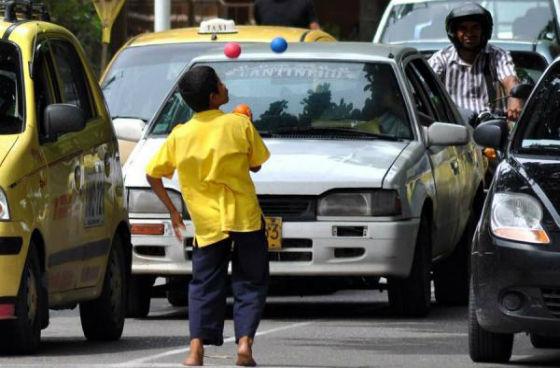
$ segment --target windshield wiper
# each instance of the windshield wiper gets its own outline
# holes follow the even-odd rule
[[[111,119],[135,119],[143,121],[145,123],[149,122],[148,121],[147,119],[135,116],[111,116]]]
[[[110,85],[118,79],[122,78],[123,74],[123,72],[121,72],[119,76],[119,74],[115,74],[110,78],[106,81],[102,87],[103,91],[104,90]]]
[[[386,140],[399,141],[403,138],[394,136],[375,133],[339,127],[296,127],[275,129],[275,130],[261,132],[262,136],[271,137],[282,135],[328,135],[332,136],[337,135],[341,135],[359,137],[363,137],[381,139]]]

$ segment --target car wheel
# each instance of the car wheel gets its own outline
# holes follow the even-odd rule
[[[149,314],[151,299],[152,288],[155,281],[155,278],[151,276],[141,275],[133,275],[131,278],[129,293],[127,313],[127,317],[136,318],[145,318]]]
[[[126,271],[121,239],[116,236],[110,252],[101,295],[95,300],[84,302],[80,304],[80,315],[82,327],[84,334],[88,340],[99,341],[112,341],[117,340],[121,337],[124,325],[126,306]]]
[[[476,225],[476,220],[471,214],[461,238],[452,254],[434,267],[434,276],[435,298],[439,304],[448,305],[467,305],[469,300],[469,264],[471,244]]]
[[[429,220],[423,215],[419,228],[411,271],[408,277],[402,278],[392,277],[388,278],[388,290],[389,304],[396,314],[403,316],[413,316],[420,317],[425,316],[429,313],[431,301],[431,280],[430,276],[431,266],[431,240]]]
[[[168,278],[168,290],[166,291],[166,295],[168,302],[172,305],[176,307],[183,307],[188,305],[188,279],[184,278]]]
[[[468,315],[469,322],[468,326],[469,344],[469,355],[474,362],[482,362],[505,363],[511,359],[514,336],[513,334],[507,334],[495,333],[485,330],[479,324],[476,315],[476,302],[471,279]]]
[[[38,255],[33,243],[31,243],[26,261],[24,267],[15,306],[15,314],[17,319],[6,321],[2,321],[0,325],[0,350],[10,353],[23,354],[33,353],[39,348],[41,332],[41,312],[47,302],[45,297],[46,293],[42,292],[40,264]]]
[[[532,344],[535,348],[548,349],[556,349],[560,348],[560,337],[554,336],[554,337],[535,334],[531,333],[533,334],[530,334],[530,339]]]

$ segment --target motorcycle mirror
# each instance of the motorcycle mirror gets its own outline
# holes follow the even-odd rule
[[[534,85],[522,83],[513,87],[511,91],[510,92],[510,96],[516,98],[523,99],[527,99],[532,91]]]

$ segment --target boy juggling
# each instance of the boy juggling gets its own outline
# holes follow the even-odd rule
[[[226,303],[228,263],[232,261],[231,284],[234,298],[233,315],[238,352],[236,364],[242,366],[256,366],[252,353],[253,340],[264,308],[269,279],[268,249],[264,221],[250,172],[257,172],[270,155],[261,137],[248,117],[242,114],[224,113],[218,109],[229,101],[228,90],[211,67],[198,65],[185,74],[179,83],[179,89],[184,101],[196,112],[191,119],[173,130],[147,167],[147,179],[153,190],[170,212],[173,228],[177,237],[182,240],[181,230],[185,228],[181,214],[174,206],[163,186],[162,177],[171,178],[177,169],[183,199],[186,204],[195,229],[192,259],[192,279],[189,285],[188,305],[190,334],[190,350],[183,364],[189,366],[203,366],[204,345],[222,345]]]

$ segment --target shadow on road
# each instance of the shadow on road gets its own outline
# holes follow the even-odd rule
[[[75,356],[87,354],[87,355],[110,354],[122,352],[143,351],[154,348],[156,346],[166,347],[171,349],[185,347],[188,343],[188,336],[182,335],[178,336],[167,336],[163,337],[153,336],[149,337],[143,336],[124,336],[121,340],[110,342],[92,342],[88,341],[84,338],[80,339],[72,338],[62,338],[50,337],[42,339],[40,350],[37,354],[44,357],[53,356]]]

